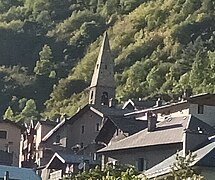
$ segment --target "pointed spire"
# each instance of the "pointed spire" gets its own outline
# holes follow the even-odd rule
[[[90,87],[99,86],[97,85],[108,86],[113,86],[115,84],[113,76],[114,76],[114,69],[113,71],[114,63],[111,54],[110,46],[109,44],[109,40],[107,32],[105,32],[102,44],[100,50],[97,60],[97,62],[95,67],[93,76]]]
[[[95,67],[90,87],[90,91],[89,104],[99,104],[101,103],[101,99],[107,97],[109,101],[110,98],[115,98],[115,89],[114,70],[114,62],[112,58],[111,53],[108,36],[107,31],[106,33],[105,31],[104,36],[100,50]]]

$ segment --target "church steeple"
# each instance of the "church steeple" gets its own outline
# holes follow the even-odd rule
[[[94,71],[90,87],[89,104],[102,105],[108,105],[109,101],[109,99],[114,98],[115,98],[115,89],[114,70],[114,63],[112,58],[111,53],[107,32],[105,32],[101,48],[98,57]]]

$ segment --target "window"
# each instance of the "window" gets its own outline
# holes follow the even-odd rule
[[[91,97],[90,95],[91,99],[93,99],[94,92],[92,90],[91,92]]]
[[[142,171],[147,169],[147,161],[143,158],[139,158],[137,162],[138,163],[137,166],[138,171]]]
[[[84,146],[83,142],[80,143],[80,148],[83,148]]]
[[[116,132],[116,136],[120,135],[119,134],[119,129],[117,127],[115,134]]]
[[[7,131],[0,131],[0,138],[2,139],[6,139],[7,137]]]
[[[85,126],[83,124],[81,127],[81,134],[84,134],[85,132]]]
[[[98,123],[96,123],[96,131],[98,132],[100,129],[100,124]]]
[[[105,65],[105,69],[107,69],[107,65]]]
[[[198,114],[204,114],[204,105],[198,105]]]
[[[56,142],[54,143],[60,143],[60,135],[57,135],[56,138]]]
[[[102,95],[101,100],[101,104],[104,105],[108,105],[108,93],[107,92],[103,92]]]

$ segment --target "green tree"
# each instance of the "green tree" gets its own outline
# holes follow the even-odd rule
[[[36,63],[36,65],[34,69],[34,73],[39,76],[44,76],[42,75],[49,76],[52,71],[53,71],[54,67],[54,65],[52,61],[51,63],[52,57],[52,51],[50,47],[46,44],[45,44],[42,49],[42,50],[39,54],[40,58]]]
[[[171,167],[171,173],[175,180],[182,180],[190,178],[192,180],[203,180],[203,177],[195,173],[194,169],[192,168],[192,164],[194,161],[196,157],[196,155],[194,155],[190,152],[188,155],[184,156],[179,155],[179,153],[176,154],[176,161]]]
[[[11,107],[9,106],[6,110],[3,116],[3,119],[7,119],[12,120],[14,119],[14,113]]]
[[[39,117],[40,116],[38,111],[37,110],[36,104],[34,100],[33,99],[29,99],[26,103],[25,106],[19,114],[15,117],[16,121],[26,122],[30,122],[30,120],[37,120]]]

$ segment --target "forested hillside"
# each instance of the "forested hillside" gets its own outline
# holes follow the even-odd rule
[[[117,84],[117,99],[121,102],[130,98],[142,98],[151,99],[160,97],[166,100],[180,96],[184,90],[192,90],[193,94],[204,92],[215,93],[215,0],[60,0],[0,0],[0,81],[1,90],[0,95],[1,99],[0,114],[9,119],[17,121],[27,121],[31,119],[46,118],[53,118],[72,114],[87,102],[87,91],[91,78],[104,31],[108,32],[111,47],[115,63],[115,77]]]

